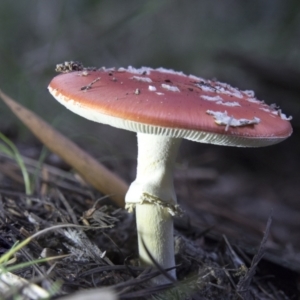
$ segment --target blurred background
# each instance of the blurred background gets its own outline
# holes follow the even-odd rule
[[[154,0],[150,1],[132,0],[123,1],[79,0],[59,0],[43,1],[39,0],[11,1],[0,0],[0,87],[5,92],[46,120],[129,182],[134,179],[136,163],[136,134],[87,121],[69,112],[52,98],[47,91],[47,85],[55,74],[55,64],[75,59],[87,66],[105,67],[136,66],[165,67],[210,79],[215,78],[242,89],[254,90],[259,99],[279,105],[287,116],[293,115],[294,134],[287,141],[275,146],[259,149],[238,149],[199,144],[186,141],[182,145],[175,176],[178,199],[189,215],[192,223],[203,228],[214,226],[213,231],[218,234],[223,233],[239,242],[257,246],[262,236],[271,209],[273,213],[273,223],[268,248],[283,259],[292,262],[300,271],[300,144],[299,140],[300,114],[300,0],[255,0],[249,1],[227,0],[186,0]],[[17,144],[25,156],[37,158],[42,148],[40,144],[4,105],[0,102],[0,130]]]

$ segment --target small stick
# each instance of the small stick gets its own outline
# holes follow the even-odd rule
[[[97,78],[87,85],[80,88],[80,90],[82,90],[86,91],[90,89],[91,89],[92,85],[97,82],[102,78],[99,77]]]

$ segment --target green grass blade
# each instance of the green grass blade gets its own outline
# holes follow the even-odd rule
[[[37,259],[30,261],[26,261],[28,262],[21,263],[8,267],[3,268],[1,269],[5,272],[12,272],[16,270],[20,270],[20,269],[32,266],[32,265],[41,263],[48,262],[52,260],[55,260],[69,256],[68,254],[66,255],[61,255],[45,258]]]
[[[32,194],[31,187],[30,178],[26,168],[23,160],[16,146],[4,135],[0,132],[0,139],[8,146],[2,145],[1,144],[0,151],[13,157],[16,161],[21,170],[24,182],[26,195],[30,195]]]
[[[47,228],[44,229],[36,233],[17,244],[7,252],[1,256],[0,257],[0,266],[10,259],[10,257],[14,255],[14,254],[25,246],[34,239],[39,236],[47,232],[60,228],[70,227],[74,227],[82,229],[96,229],[111,228],[111,226],[102,226],[96,227],[84,226],[73,224],[61,224],[59,225],[55,225],[51,227]]]

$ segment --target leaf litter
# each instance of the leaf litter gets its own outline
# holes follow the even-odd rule
[[[13,273],[50,291],[56,283],[60,286],[52,295],[56,298],[91,289],[109,287],[114,299],[263,299],[297,299],[297,289],[291,291],[275,284],[272,276],[265,276],[266,270],[262,270],[259,263],[263,258],[271,224],[270,216],[260,245],[254,256],[244,249],[232,243],[226,237],[218,238],[210,234],[213,228],[198,228],[187,222],[184,226],[175,220],[175,245],[178,281],[163,286],[151,286],[151,278],[165,272],[165,270],[144,268],[138,265],[135,220],[133,215],[118,207],[108,199],[96,200],[102,198],[103,194],[91,187],[85,185],[74,176],[52,166],[44,167],[49,171],[46,180],[41,171],[38,176],[34,196],[29,196],[24,193],[18,171],[15,168],[15,163],[5,155],[0,155],[0,161],[5,163],[8,170],[0,179],[1,184],[0,195],[0,257],[10,249],[18,241],[23,240],[41,230],[60,224],[71,224],[82,225],[82,228],[60,228],[49,232],[35,239],[15,254],[13,264],[36,260],[42,255],[49,257],[58,255],[62,257],[52,261],[31,265],[13,272]],[[9,299],[12,294],[0,295],[5,299]],[[36,163],[27,161],[26,167]],[[19,288],[15,293],[21,293]]]
[[[82,229],[78,228],[61,228],[41,236],[33,241],[16,254],[16,263],[33,260],[39,258],[44,249],[51,249],[49,256],[69,254],[67,256],[47,263],[38,264],[15,271],[16,274],[43,287],[50,287],[56,282],[60,282],[61,286],[55,297],[67,295],[87,289],[103,287],[111,287],[117,294],[118,299],[264,299],[289,299],[283,290],[279,290],[270,284],[272,278],[260,278],[259,262],[263,257],[271,223],[271,217],[268,222],[265,234],[256,255],[252,258],[247,253],[240,255],[244,250],[230,243],[225,235],[221,240],[216,240],[209,235],[212,228],[202,235],[203,229],[190,227],[187,231],[175,222],[175,243],[178,281],[164,286],[152,286],[150,280],[153,276],[157,276],[164,271],[146,269],[138,266],[137,255],[135,220],[133,214],[129,214],[123,209],[118,208],[108,199],[101,199],[100,194],[90,187],[91,198],[75,191],[61,190],[52,183],[46,196],[38,197],[31,197],[28,203],[28,196],[21,192],[12,195],[7,191],[1,191],[0,237],[1,255],[10,249],[17,240],[22,240],[40,230],[59,224],[77,224],[86,226]],[[18,188],[18,183],[10,182],[12,190],[16,184]],[[284,296],[273,296],[277,293]],[[73,186],[79,184],[74,181]]]

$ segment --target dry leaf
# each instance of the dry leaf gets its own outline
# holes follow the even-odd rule
[[[5,94],[0,89],[0,96],[3,100],[13,112],[31,131],[48,149],[62,158],[67,163],[75,169],[84,179],[84,180],[103,193],[110,196],[118,206],[124,207],[124,200],[128,187],[128,185],[120,178],[113,173],[67,138],[64,136],[35,114],[16,102]]]

